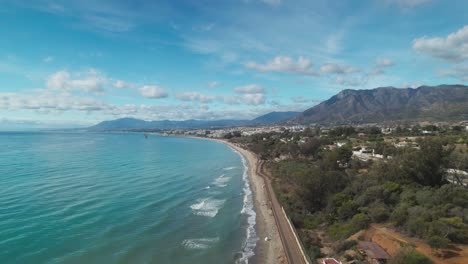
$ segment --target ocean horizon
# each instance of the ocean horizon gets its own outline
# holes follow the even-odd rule
[[[247,164],[241,154],[226,145],[214,141],[180,137],[166,137],[153,134],[146,137],[140,133],[76,133],[38,132],[1,132],[0,137],[0,229],[0,263],[220,263],[253,263],[257,238],[255,227],[255,213],[247,173]]]

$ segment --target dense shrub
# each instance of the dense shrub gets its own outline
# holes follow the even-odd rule
[[[344,241],[337,245],[336,249],[338,252],[343,252],[357,245],[357,241],[355,240],[346,240],[348,241]]]
[[[400,250],[393,258],[389,260],[388,264],[433,264],[432,260],[431,260],[427,257],[411,249],[407,249],[403,248],[405,249]]]
[[[456,168],[467,168],[468,153],[465,147],[453,147],[445,144],[455,144],[461,135],[450,137],[430,137],[417,141],[421,149],[411,148],[395,149],[377,133],[371,136],[372,142],[366,142],[376,149],[378,153],[391,153],[392,159],[368,162],[351,160],[351,147],[349,135],[354,135],[356,131],[346,127],[331,129],[328,136],[317,137],[317,132],[310,129],[304,133],[308,138],[302,146],[298,142],[298,136],[286,131],[281,134],[268,133],[256,135],[244,141],[255,152],[263,158],[271,160],[282,154],[291,158],[269,163],[279,199],[298,228],[315,229],[323,224],[327,226],[326,232],[332,238],[338,240],[346,238],[359,230],[367,228],[369,224],[387,222],[406,234],[424,239],[435,248],[443,247],[452,242],[461,243],[468,243],[468,194],[466,187],[449,184],[445,179],[445,169],[449,166]],[[330,150],[323,146],[338,141],[348,141],[345,146]],[[287,137],[287,142],[279,140]],[[409,253],[411,262],[414,256]],[[405,134],[406,129],[399,132]],[[358,142],[362,139],[353,139]]]

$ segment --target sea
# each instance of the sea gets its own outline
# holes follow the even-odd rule
[[[155,134],[127,133],[29,132],[0,132],[0,263],[170,263],[251,263],[256,260],[254,255],[257,238],[255,231],[255,213],[247,173],[246,161],[239,153],[224,144],[213,141],[193,138],[160,136]]]

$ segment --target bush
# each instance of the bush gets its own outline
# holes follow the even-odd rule
[[[367,229],[370,223],[370,220],[368,216],[364,214],[360,213],[355,215],[354,215],[352,219],[351,218],[351,223],[355,230],[358,230]]]
[[[390,259],[389,264],[433,264],[432,260],[427,257],[426,256],[411,249],[404,249],[399,252],[392,258]]]
[[[335,223],[327,228],[327,234],[332,238],[336,240],[346,239],[348,237],[357,231],[353,226],[352,224],[345,224]]]
[[[350,241],[345,241],[339,244],[336,249],[340,253],[345,251],[353,247],[357,244],[357,241],[355,240],[348,240]]]
[[[390,219],[394,222],[396,226],[400,226],[404,224],[408,219],[408,211],[407,213],[408,207],[409,207],[407,203],[403,202],[402,202],[394,209],[391,215]]]
[[[382,222],[388,219],[389,217],[389,211],[390,211],[386,205],[382,203],[375,203],[371,205],[368,211],[368,213],[372,221],[377,223]]]
[[[347,200],[349,201],[345,201],[338,209],[338,216],[341,220],[345,220],[350,218],[355,214],[357,209],[357,205],[351,200]]]
[[[317,246],[311,245],[313,246],[310,246],[308,250],[308,254],[311,260],[315,260],[321,257],[322,257],[322,255],[320,251],[320,248]]]
[[[443,237],[437,236],[433,236],[431,237],[430,237],[428,242],[431,247],[431,248],[435,249],[439,249],[447,247],[448,243],[450,242],[449,239]]]
[[[308,229],[314,229],[318,227],[322,221],[320,217],[317,215],[308,215],[304,218],[303,223],[303,228]]]

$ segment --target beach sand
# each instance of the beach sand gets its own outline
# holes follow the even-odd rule
[[[253,262],[261,264],[266,263],[270,264],[273,263],[286,263],[283,247],[279,236],[277,227],[269,205],[270,201],[268,200],[266,191],[264,185],[264,179],[256,174],[258,160],[255,154],[249,151],[235,145],[235,144],[222,140],[215,140],[228,145],[242,154],[248,163],[249,171],[248,171],[251,189],[253,193],[254,205],[256,212],[256,229],[259,240],[257,241],[256,254],[253,258]],[[268,237],[269,241],[265,241],[266,237]]]

